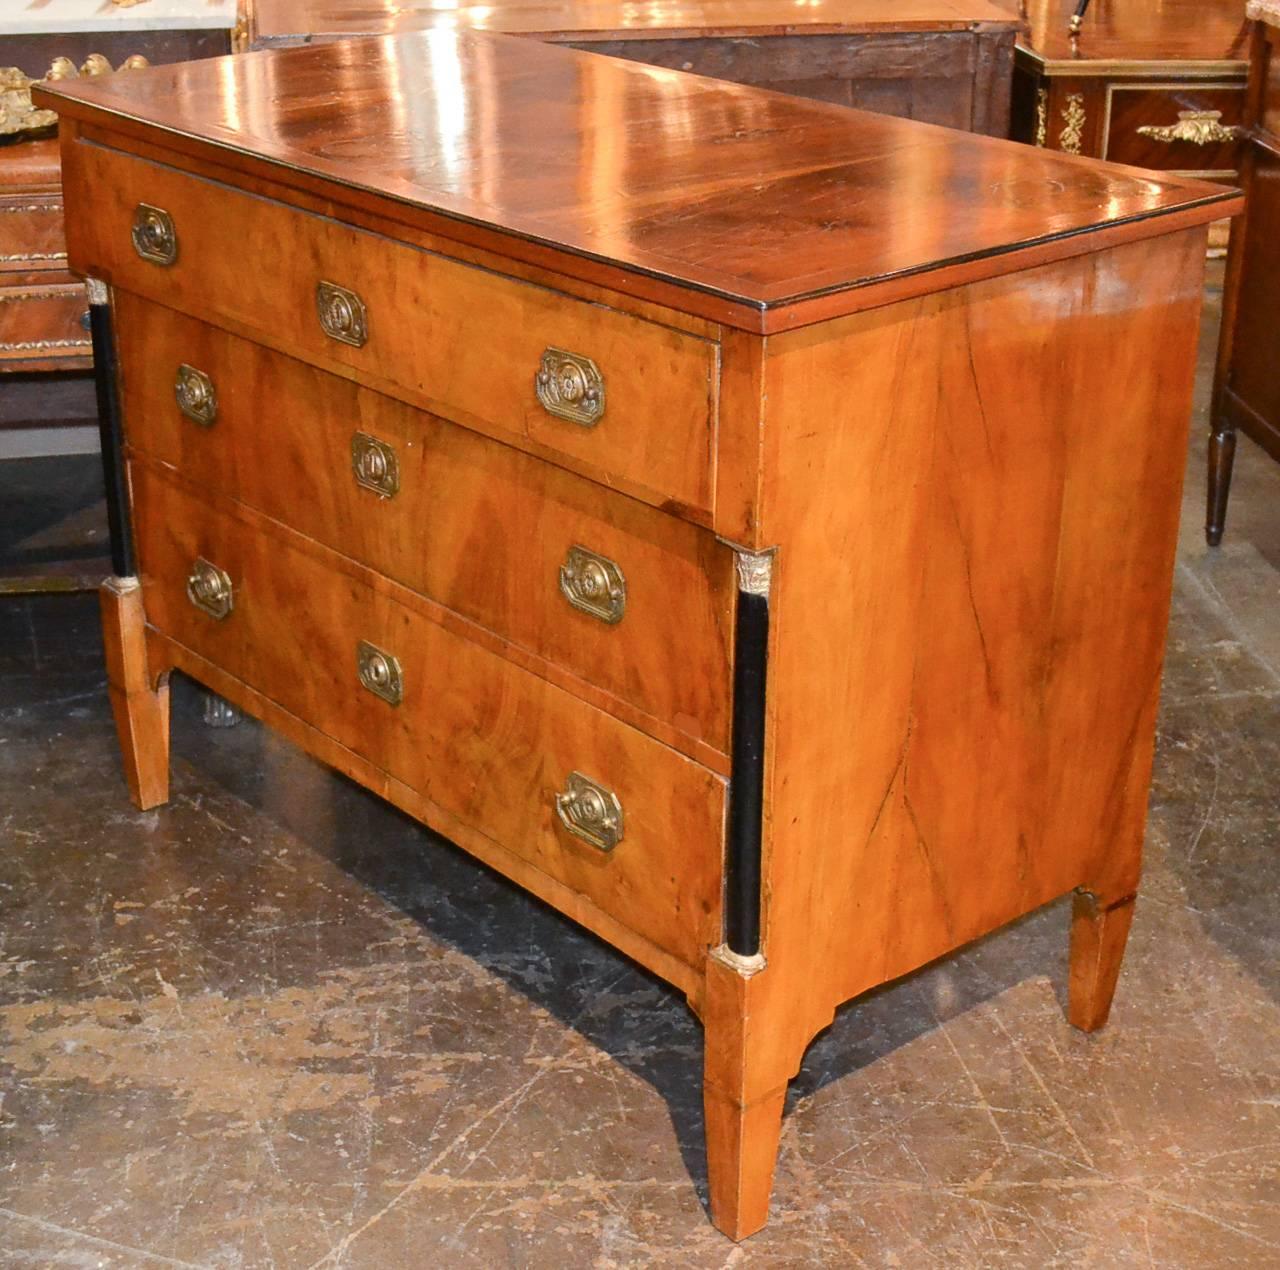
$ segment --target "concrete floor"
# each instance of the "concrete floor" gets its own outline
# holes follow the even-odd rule
[[[1210,554],[1201,539],[1203,450],[1199,425],[1189,478],[1143,893],[1110,1028],[1090,1039],[1063,1020],[1067,909],[1060,903],[844,1010],[812,1048],[789,1098],[770,1227],[737,1249],[706,1221],[698,1027],[677,995],[601,944],[251,722],[229,732],[202,728],[194,689],[178,692],[173,803],[146,815],[131,810],[119,773],[91,597],[10,600],[0,605],[0,1258],[3,1266],[415,1267],[1280,1266],[1280,620],[1280,470],[1243,441],[1226,544]]]

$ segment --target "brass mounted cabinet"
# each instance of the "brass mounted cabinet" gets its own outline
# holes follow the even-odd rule
[[[180,669],[453,840],[673,984],[706,1027],[704,1094],[712,1220],[735,1239],[765,1223],[787,1083],[837,1006],[1075,889],[1069,1015],[1086,1030],[1106,1021],[1137,888],[1209,221],[1239,207],[1222,187],[1089,164],[1016,145],[486,34],[441,32],[406,39],[317,46],[37,94],[61,112],[63,159],[72,218],[71,262],[110,295],[119,411],[109,451],[128,473],[118,575],[102,591],[110,686],[134,801],[152,807],[168,798],[167,676]],[[140,204],[168,211],[180,249],[171,264],[138,253],[131,235]],[[464,121],[457,136],[390,121],[407,80],[424,110]],[[213,426],[193,426],[191,410],[216,402]]]

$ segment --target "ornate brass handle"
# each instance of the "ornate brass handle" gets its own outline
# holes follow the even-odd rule
[[[624,821],[623,808],[615,793],[574,770],[568,777],[564,791],[556,794],[555,801],[557,816],[568,831],[602,851],[611,851],[622,841],[624,834]]]
[[[1239,138],[1243,132],[1241,128],[1221,124],[1221,111],[1180,111],[1178,124],[1163,126],[1143,126],[1136,129],[1139,135],[1168,143],[1180,142],[1201,146],[1228,144]]]
[[[625,612],[626,598],[626,581],[617,563],[577,545],[570,548],[559,572],[559,582],[562,593],[572,606],[611,625],[620,622]]]
[[[351,444],[351,454],[353,474],[357,483],[384,498],[392,498],[399,491],[399,465],[394,449],[389,445],[363,432],[355,432]]]
[[[223,620],[233,611],[234,595],[232,583],[228,574],[209,561],[201,557],[196,559],[189,574],[186,585],[187,595],[192,604],[217,620]]]
[[[588,427],[594,426],[603,415],[605,408],[605,388],[603,378],[597,366],[591,359],[557,348],[549,348],[544,351],[535,379],[535,390],[539,401],[548,412],[556,417]]]
[[[171,215],[163,209],[140,202],[135,211],[131,233],[132,241],[137,254],[143,259],[162,266],[171,266],[177,261],[179,249],[175,226]]]
[[[360,348],[368,341],[367,307],[356,292],[322,279],[317,285],[316,300],[318,317],[325,334],[336,341]]]
[[[403,697],[403,677],[400,662],[395,656],[365,641],[359,641],[357,645],[357,671],[360,684],[370,692],[393,706],[401,705]]]
[[[174,388],[176,401],[182,414],[202,427],[210,427],[216,419],[218,406],[216,392],[209,376],[191,365],[183,363],[178,366]]]

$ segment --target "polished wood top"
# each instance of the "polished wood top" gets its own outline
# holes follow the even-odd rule
[[[267,41],[303,35],[395,34],[430,29],[474,29],[536,36],[551,40],[671,38],[970,29],[981,25],[1020,26],[1017,16],[998,0],[803,0],[676,0],[499,0],[489,3],[451,3],[447,0],[259,0],[252,11],[253,39]]]
[[[1079,38],[1073,42],[1068,25],[1078,0],[1028,0],[1029,34],[1019,43],[1046,61],[1240,61],[1247,61],[1247,25],[1243,0],[1094,0],[1087,11]]]
[[[124,76],[64,81],[36,89],[41,101],[70,117],[134,135],[259,175],[529,260],[529,242],[562,273],[597,280],[631,290],[636,273],[720,297],[725,320],[744,325],[743,308],[756,315],[838,292],[845,298],[824,308],[825,316],[955,284],[955,270],[983,260],[983,277],[1091,249],[1078,241],[1083,231],[1125,228],[1124,237],[1140,237],[1178,227],[1152,219],[1177,211],[1179,223],[1199,223],[1232,211],[1240,196],[1219,186],[1094,162],[1039,149],[507,36],[443,31],[275,50],[154,68]],[[883,284],[915,279],[886,296]]]

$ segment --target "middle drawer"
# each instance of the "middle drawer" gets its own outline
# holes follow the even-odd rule
[[[727,752],[730,720],[730,654],[734,587],[731,551],[708,532],[513,449],[321,370],[125,294],[116,293],[121,329],[129,333],[120,348],[126,438],[130,445],[170,465],[204,488],[232,496],[331,548],[431,598],[722,754]]]

